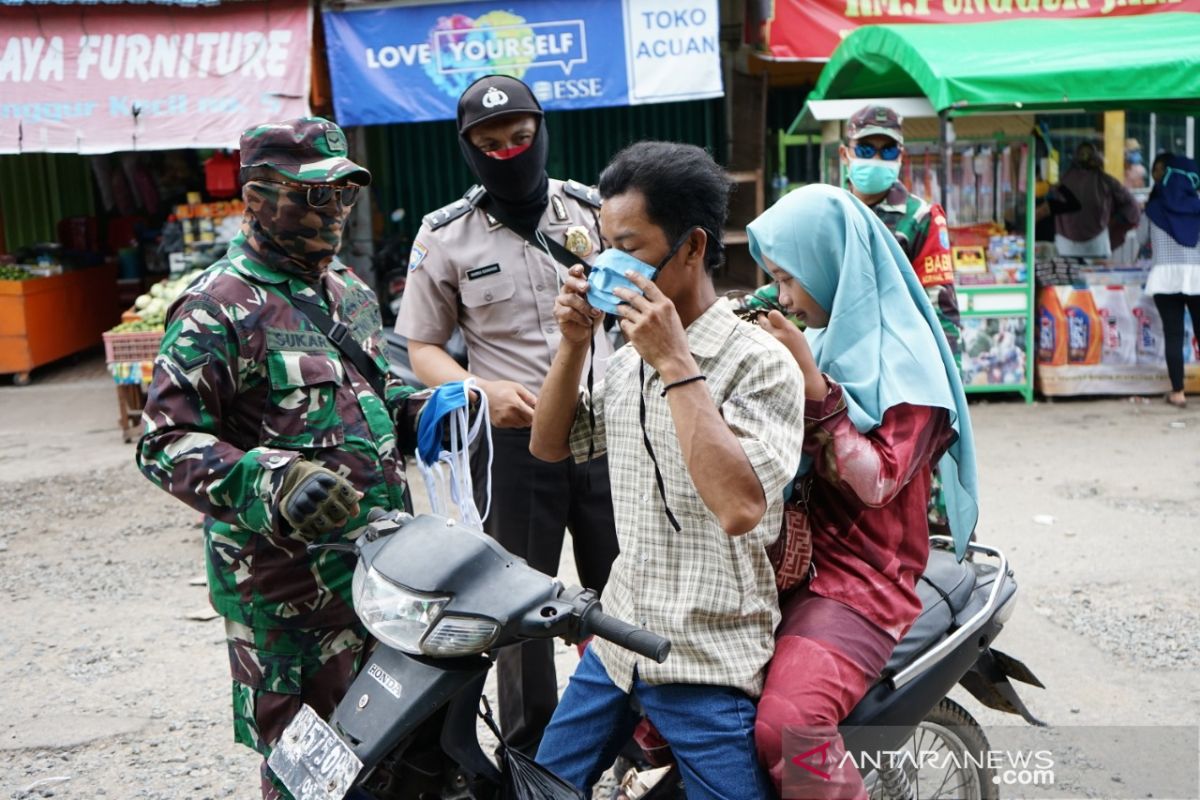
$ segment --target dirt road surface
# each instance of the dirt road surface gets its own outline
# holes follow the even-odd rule
[[[229,720],[230,685],[221,621],[191,619],[207,610],[198,515],[146,482],[133,467],[134,448],[119,438],[113,385],[94,360],[37,375],[31,387],[0,386],[0,595],[4,606],[0,628],[0,704],[6,720],[0,736],[0,798],[256,798],[256,756],[232,742]],[[1048,689],[1021,689],[1035,713],[1054,725],[1198,725],[1200,694],[1195,688],[1200,644],[1200,398],[1186,412],[1153,403],[1108,399],[1052,403],[988,402],[973,406],[983,490],[980,540],[1006,550],[1021,585],[1021,604],[998,646],[1028,663]],[[1113,797],[1142,795],[1120,778],[1120,765],[1095,765],[1111,774]],[[1010,725],[1016,720],[959,697],[987,725]],[[575,656],[563,645],[560,653],[564,681]]]

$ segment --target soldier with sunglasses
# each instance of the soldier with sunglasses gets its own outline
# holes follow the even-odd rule
[[[839,149],[848,180],[847,188],[876,214],[896,238],[928,295],[956,362],[961,366],[960,338],[961,320],[954,282],[949,235],[945,213],[940,205],[929,202],[909,192],[899,178],[904,151],[901,116],[887,106],[871,105],[861,109],[850,118],[847,128],[848,142]],[[949,530],[940,475],[935,468],[929,510],[931,534],[948,534]]]
[[[250,128],[241,138],[243,195],[247,208],[242,230],[224,257],[203,273],[172,306],[144,413],[146,432],[139,445],[138,465],[150,480],[205,515],[205,555],[211,604],[224,618],[231,667],[234,739],[264,755],[260,788],[265,799],[290,796],[273,781],[264,761],[275,741],[303,703],[328,717],[354,677],[365,636],[350,602],[355,556],[327,548],[309,553],[308,544],[335,544],[364,523],[369,508],[409,508],[399,431],[411,436],[410,388],[388,377],[378,304],[370,288],[337,258],[350,209],[371,174],[349,159],[345,135],[337,125],[321,118],[304,118]]]
[[[953,277],[949,236],[945,214],[941,206],[927,201],[909,192],[899,178],[904,153],[902,119],[895,111],[885,106],[873,105],[862,108],[849,119],[847,130],[848,142],[840,147],[840,154],[848,179],[847,188],[876,214],[893,233],[928,294],[956,360],[960,359],[959,340],[961,323]]]

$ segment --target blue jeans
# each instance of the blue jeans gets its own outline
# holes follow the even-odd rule
[[[756,709],[752,700],[742,691],[728,687],[690,684],[648,685],[635,677],[633,690],[643,710],[668,743],[679,766],[689,800],[762,800],[774,794],[758,761],[754,738]],[[630,705],[630,697],[614,684],[596,655],[588,648],[573,675],[545,733],[535,760],[591,797],[591,789],[629,739],[640,718]]]

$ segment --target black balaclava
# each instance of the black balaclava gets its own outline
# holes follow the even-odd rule
[[[458,103],[457,116],[460,149],[471,171],[487,190],[489,201],[506,220],[529,230],[535,229],[548,203],[548,177],[545,170],[548,156],[548,136],[545,127],[542,108],[528,86],[513,77],[492,74],[479,79],[465,90]],[[538,128],[530,147],[517,155],[503,159],[489,156],[474,146],[467,136],[468,129],[481,122],[512,114],[533,114],[538,120]]]

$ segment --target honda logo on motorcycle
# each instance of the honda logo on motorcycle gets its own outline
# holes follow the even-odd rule
[[[378,682],[381,686],[397,699],[401,698],[402,688],[400,682],[393,677],[375,663],[371,663],[367,670],[368,675]]]

